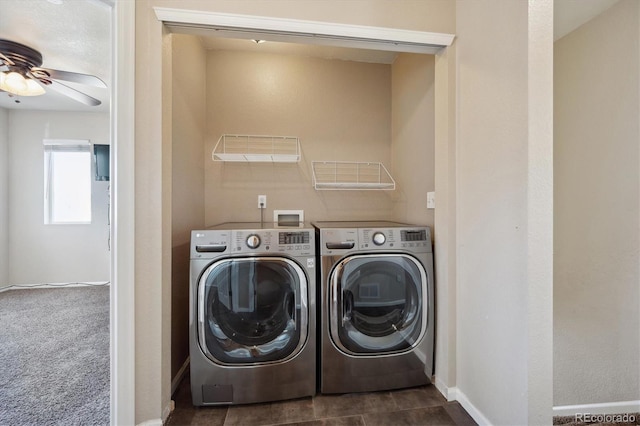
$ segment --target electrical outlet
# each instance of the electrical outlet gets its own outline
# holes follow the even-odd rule
[[[267,196],[265,195],[258,195],[258,208],[262,209],[266,208],[267,202]]]
[[[430,209],[435,209],[435,192],[428,192],[427,195],[427,208]]]

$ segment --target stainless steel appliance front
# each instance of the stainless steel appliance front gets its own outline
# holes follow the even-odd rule
[[[362,392],[409,387],[429,383],[433,369],[434,308],[433,303],[433,263],[429,228],[389,222],[321,222],[313,224],[317,227],[316,239],[320,256],[319,293],[320,391],[326,393]]]
[[[314,232],[312,228],[278,228],[262,229],[259,224],[235,224],[222,224],[212,229],[192,232],[191,253],[190,345],[192,397],[194,405],[240,404],[295,398],[315,394],[315,253]]]

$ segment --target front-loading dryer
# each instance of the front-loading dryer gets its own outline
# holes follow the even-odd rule
[[[190,271],[190,366],[192,401],[195,406],[252,403],[295,398],[314,395],[316,390],[315,232],[313,227],[303,225],[281,227],[274,225],[264,229],[259,223],[226,223],[209,229],[192,231]]]
[[[321,393],[339,393],[375,391],[411,387],[430,383],[433,370],[434,318],[433,260],[430,228],[391,222],[314,222],[320,260],[318,285],[319,335],[319,388]]]

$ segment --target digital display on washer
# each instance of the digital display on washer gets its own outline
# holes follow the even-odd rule
[[[426,239],[426,231],[424,230],[410,231],[412,230],[402,230],[401,233],[401,241],[405,242],[406,241],[410,242],[413,241],[425,241]]]
[[[310,240],[309,232],[279,232],[279,245],[292,244],[309,244]]]

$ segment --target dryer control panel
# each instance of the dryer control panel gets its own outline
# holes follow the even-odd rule
[[[404,250],[418,252],[431,252],[431,240],[429,228],[417,227],[415,228],[363,228],[359,229],[359,250]]]

